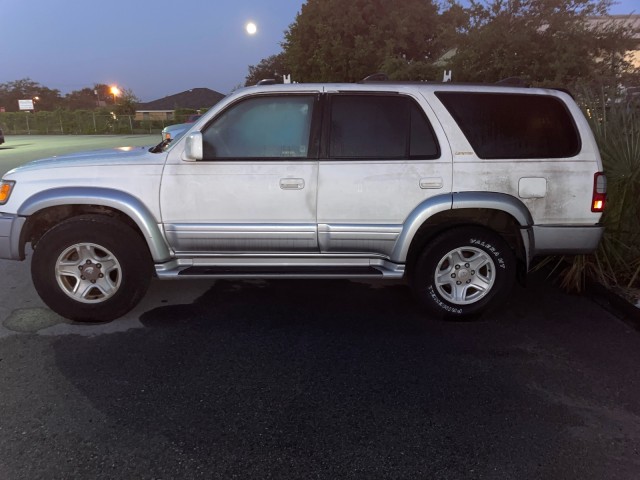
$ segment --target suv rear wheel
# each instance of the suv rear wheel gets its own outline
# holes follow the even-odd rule
[[[151,263],[146,245],[142,239],[132,228],[113,218],[96,215],[86,215],[63,221],[45,233],[34,250],[31,268],[34,285],[39,295],[52,310],[64,317],[81,322],[99,322],[112,320],[123,315],[136,305],[147,290],[151,276]]]
[[[439,317],[449,319],[461,319],[479,314],[491,304],[499,301],[506,296],[514,283],[516,267],[515,257],[509,246],[499,235],[480,227],[458,227],[445,232],[434,239],[427,245],[416,262],[411,280],[413,289],[420,302],[432,313]]]

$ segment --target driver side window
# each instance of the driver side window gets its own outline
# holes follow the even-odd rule
[[[219,116],[203,132],[204,159],[275,158],[306,158],[308,154],[314,100],[314,96],[290,96],[265,96],[251,98],[234,105]]]

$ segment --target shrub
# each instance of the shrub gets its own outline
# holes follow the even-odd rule
[[[563,257],[564,264],[560,269],[561,285],[570,290],[581,291],[587,279],[592,279],[611,289],[631,289],[640,287],[640,104],[625,102],[614,103],[608,100],[603,96],[597,101],[593,96],[586,96],[585,109],[594,134],[598,143],[608,184],[607,203],[602,219],[605,229],[605,233],[597,251],[592,255],[580,255],[573,257]]]

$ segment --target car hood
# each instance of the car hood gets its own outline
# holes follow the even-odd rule
[[[51,157],[33,161],[7,172],[7,175],[25,171],[43,169],[73,167],[119,165],[150,165],[163,163],[165,155],[161,154],[157,154],[149,152],[149,146],[143,147],[121,147],[108,149],[88,151]]]

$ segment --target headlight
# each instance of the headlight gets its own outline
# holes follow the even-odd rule
[[[4,205],[9,199],[11,193],[15,184],[15,181],[6,180],[2,180],[0,183],[0,205]]]

